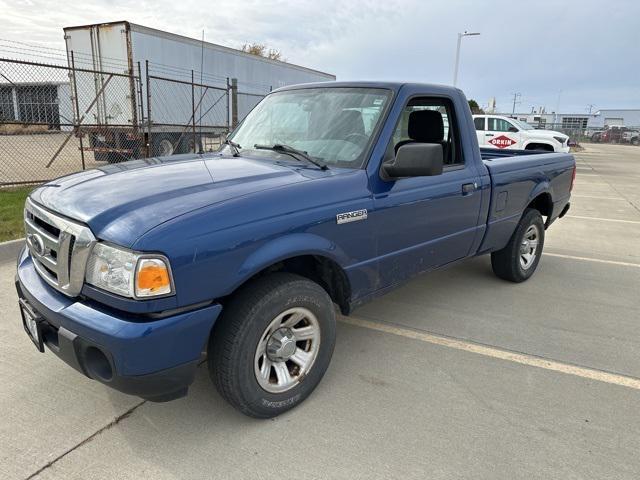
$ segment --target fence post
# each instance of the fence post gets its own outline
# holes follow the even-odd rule
[[[149,75],[149,61],[145,59],[145,74],[146,78],[147,98],[147,131],[146,137],[147,141],[146,146],[147,147],[146,152],[147,153],[146,157],[148,158],[152,155],[151,132],[152,121],[151,116],[151,87]]]
[[[230,84],[229,77],[227,77],[226,80],[227,87],[226,96],[226,124],[227,130],[226,135],[228,135],[230,131],[230,97],[229,99]]]
[[[197,148],[196,137],[196,124],[195,117],[196,113],[195,100],[195,88],[194,71],[192,68],[191,73],[191,92],[192,114],[192,127],[193,137],[194,153],[201,153],[203,147]],[[202,142],[202,136],[199,140]]]
[[[138,76],[138,94],[140,101],[139,107],[140,111],[140,121],[138,125],[136,125],[136,129],[140,128],[144,123],[145,119],[144,106],[143,85],[143,81],[141,71],[141,65],[139,61],[137,62]]]
[[[84,153],[83,141],[82,134],[80,131],[80,114],[78,98],[77,84],[75,68],[74,52],[72,51],[70,52],[71,60],[71,67],[73,86],[73,90],[74,104],[76,113],[75,118],[76,122],[76,126],[73,127],[76,129],[76,133],[79,139],[80,147],[81,158],[82,168],[84,171],[86,169]]]
[[[237,82],[237,78],[231,78],[231,95],[232,123],[232,130],[235,129],[238,123],[238,99]]]

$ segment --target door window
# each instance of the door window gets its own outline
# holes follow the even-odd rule
[[[450,101],[446,99],[436,98],[425,98],[421,97],[411,99],[404,108],[395,130],[392,141],[393,149],[394,153],[402,145],[406,143],[419,143],[419,140],[410,138],[409,133],[409,120],[412,112],[423,110],[432,110],[440,113],[442,119],[443,131],[442,138],[434,139],[433,142],[441,143],[443,148],[444,166],[461,165],[465,163],[459,147],[459,138],[457,126],[453,112],[453,107]]]
[[[485,118],[483,117],[481,118],[475,118],[474,121],[475,129],[478,131],[484,131],[485,129]]]
[[[497,118],[488,118],[489,126],[488,130],[490,131],[505,132],[509,132],[509,129],[513,127],[511,123],[503,119]]]

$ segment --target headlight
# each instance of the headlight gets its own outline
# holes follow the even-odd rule
[[[556,136],[552,137],[558,142],[563,145],[567,138],[563,137]]]
[[[98,242],[94,247],[88,263],[85,278],[89,284],[116,294],[132,298],[145,298],[169,294],[173,293],[170,268],[167,259],[158,255],[137,253]]]

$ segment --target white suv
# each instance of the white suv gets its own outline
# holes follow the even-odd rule
[[[568,136],[560,132],[535,129],[526,123],[505,116],[487,115],[473,115],[479,146],[483,148],[539,150],[568,153],[570,149]]]

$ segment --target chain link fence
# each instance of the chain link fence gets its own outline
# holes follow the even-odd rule
[[[640,145],[640,126],[611,126],[607,125],[603,127],[588,126],[586,120],[580,124],[575,124],[575,122],[551,123],[547,122],[528,122],[533,128],[538,129],[561,132],[569,136],[571,144],[590,143],[601,143],[624,144],[632,145],[636,146]]]
[[[172,67],[146,62],[129,67],[124,65],[110,65],[104,70],[93,70],[84,58],[78,60],[71,51],[65,62],[43,62],[0,58],[0,186],[39,183],[82,170],[139,158],[216,150],[229,132],[271,89],[263,88],[263,93],[239,91],[236,79],[219,78],[199,72],[178,70]]]
[[[557,131],[565,134],[569,136],[571,141],[577,143],[600,143],[625,144],[637,146],[640,145],[640,126],[612,126],[598,127],[576,126],[558,123],[544,123],[539,125],[534,125],[535,128]]]

